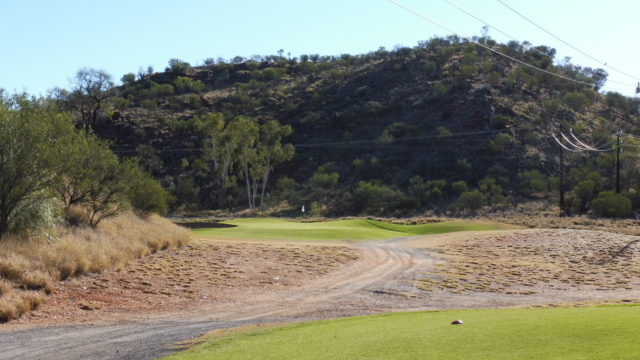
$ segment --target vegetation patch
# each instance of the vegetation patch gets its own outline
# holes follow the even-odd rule
[[[189,232],[165,219],[155,215],[142,219],[130,213],[123,213],[117,217],[104,220],[96,229],[88,228],[58,228],[56,233],[48,238],[32,236],[5,236],[0,252],[0,321],[8,321],[14,319],[39,306],[46,298],[45,294],[51,293],[58,284],[58,280],[64,280],[71,277],[113,269],[121,269],[132,260],[163,249],[176,248],[188,243],[190,236]],[[83,308],[98,308],[86,302],[78,305]]]
[[[278,219],[245,218],[220,222],[224,225],[232,225],[232,227],[199,228],[192,231],[197,236],[216,237],[260,239],[299,240],[322,241],[359,241],[395,238],[431,234],[437,234],[458,231],[487,230],[494,230],[499,229],[499,225],[487,223],[456,221],[415,225],[393,224],[375,220],[361,219],[339,220],[320,222],[300,222]]]
[[[398,359],[605,359],[633,359],[637,357],[640,347],[635,340],[640,333],[638,307],[631,305],[581,308],[466,310],[391,314],[302,323],[273,329],[254,330],[227,336],[223,333],[219,337],[184,352],[172,355],[165,359]],[[462,318],[464,325],[451,326],[451,321]]]
[[[524,295],[550,291],[585,290],[599,291],[632,289],[632,285],[640,279],[640,268],[638,261],[640,257],[640,249],[637,245],[638,239],[632,236],[610,234],[602,232],[567,230],[544,230],[520,232],[476,239],[440,246],[438,255],[447,262],[440,264],[420,281],[418,286],[424,290],[444,290],[456,293],[471,291],[504,293]]]
[[[310,280],[327,274],[359,258],[359,250],[345,246],[326,246],[285,243],[252,243],[206,239],[196,239],[183,247],[154,253],[132,262],[118,270],[113,270],[72,279],[61,283],[46,304],[30,315],[30,320],[48,322],[66,320],[85,320],[102,319],[108,314],[130,314],[135,317],[143,314],[189,310],[212,304],[217,306],[239,302],[248,298],[247,294],[265,293],[305,284]]]

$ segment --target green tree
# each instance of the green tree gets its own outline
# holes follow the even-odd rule
[[[463,193],[468,191],[468,184],[463,180],[458,180],[460,181],[456,181],[451,184],[451,192],[456,195],[459,195]]]
[[[485,197],[480,191],[476,190],[471,191],[463,192],[452,206],[453,210],[460,212],[464,212],[474,214],[480,209],[481,209],[485,201]]]
[[[429,180],[425,181],[421,176],[416,176],[410,179],[410,184],[408,190],[408,194],[418,202],[422,206],[429,205],[442,198],[446,191],[447,184],[446,180]]]
[[[113,96],[115,85],[111,76],[106,71],[89,68],[81,68],[72,80],[72,87],[70,91],[58,90],[58,96],[67,109],[71,110],[77,114],[80,126],[86,130],[94,128],[99,118],[100,114],[104,111],[104,107],[106,100]]]
[[[219,201],[224,201],[224,195],[228,187],[233,182],[233,167],[234,163],[237,159],[236,152],[242,145],[240,142],[240,138],[233,127],[225,126],[224,116],[219,113],[209,113],[193,119],[192,132],[206,134],[205,144],[204,159],[209,163],[213,164],[212,168],[218,183]]]
[[[578,91],[574,91],[566,94],[563,97],[563,102],[568,106],[575,111],[583,111],[586,106],[590,105],[591,101],[585,94]]]
[[[28,99],[24,96],[15,96],[7,99],[0,98],[0,235],[7,233],[11,228],[11,222],[17,218],[17,213],[22,209],[28,208],[33,204],[47,201],[53,196],[50,190],[57,181],[61,166],[60,158],[62,149],[74,140],[74,133],[73,124],[69,115],[60,113],[49,103],[42,100]]]
[[[123,165],[126,171],[125,178],[126,190],[125,194],[134,212],[140,216],[147,216],[153,213],[164,215],[168,210],[169,204],[171,197],[169,193],[152,177],[148,174],[141,170],[137,162],[138,161],[128,160]]]
[[[191,65],[187,62],[180,59],[175,58],[171,58],[168,63],[168,67],[166,69],[167,72],[170,72],[177,75],[186,75],[187,71],[190,69]]]
[[[504,133],[499,133],[492,139],[488,141],[488,149],[492,152],[496,153],[505,151],[508,146],[513,143],[514,139],[511,135]]]
[[[135,82],[136,78],[134,73],[127,73],[122,76],[120,80],[121,80],[122,84],[126,85],[131,84],[134,82]]]
[[[125,182],[128,170],[109,149],[106,143],[92,135],[83,134],[77,136],[74,143],[64,148],[61,158],[61,178],[56,187],[58,195],[64,204],[68,214],[72,207],[80,207],[86,214],[86,219],[81,219],[94,228],[104,219],[116,215],[127,207],[125,195],[127,190]]]
[[[609,191],[604,191],[599,193],[596,199],[594,199],[591,205],[591,208],[595,215],[606,217],[627,217],[631,212],[631,200],[622,195]]]
[[[238,164],[241,175],[245,181],[248,205],[249,209],[255,209],[255,199],[257,195],[258,187],[257,175],[263,171],[257,166],[258,160],[258,155],[256,149],[256,144],[260,135],[259,126],[252,118],[241,116],[233,119],[229,124],[227,128],[228,135],[235,140],[239,146],[234,149],[234,156]]]
[[[520,190],[527,195],[539,194],[548,191],[548,182],[545,176],[541,174],[538,170],[532,169],[534,170],[527,170],[518,172],[518,177]]]
[[[256,209],[256,199],[260,190],[260,207],[264,202],[264,197],[270,173],[276,165],[293,157],[294,149],[291,144],[283,145],[281,140],[292,133],[291,126],[282,126],[275,120],[270,120],[259,126],[254,119],[246,117],[236,117],[229,125],[229,130],[239,141],[240,147],[236,149],[236,157],[246,184],[249,209]]]
[[[292,127],[288,125],[280,125],[278,121],[274,120],[269,120],[260,127],[260,134],[256,151],[256,166],[262,171],[261,176],[262,180],[260,198],[260,207],[264,202],[264,197],[269,177],[275,166],[283,162],[291,160],[294,156],[295,150],[292,144],[282,144],[282,140],[293,133]]]
[[[204,91],[204,85],[201,81],[194,80],[188,77],[178,76],[173,84],[178,93],[199,92]]]
[[[360,181],[353,192],[353,204],[356,210],[361,213],[376,214],[384,213],[387,207],[393,204],[393,202],[403,197],[403,194],[399,191],[389,186],[375,182],[370,182]]]
[[[593,200],[596,196],[597,192],[597,184],[594,180],[590,179],[586,179],[581,181],[574,187],[573,192],[575,196],[575,201],[574,205],[577,207],[579,212],[585,212],[590,207]]]

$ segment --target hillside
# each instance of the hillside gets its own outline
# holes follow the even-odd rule
[[[544,46],[530,47],[518,43],[500,44],[484,37],[478,41],[537,67],[593,86],[568,81],[512,62],[475,45],[453,38],[433,38],[417,47],[334,57],[312,55],[291,59],[279,55],[243,59],[238,57],[229,62],[206,61],[207,65],[193,67],[174,58],[166,71],[126,75],[93,127],[97,134],[112,141],[114,151],[123,156],[138,156],[143,166],[176,195],[178,208],[241,208],[247,197],[238,160],[231,162],[229,181],[222,182],[208,150],[215,133],[210,114],[216,114],[226,125],[242,115],[259,125],[273,119],[293,130],[282,142],[294,144],[296,155],[276,166],[267,183],[265,203],[272,206],[285,201],[297,209],[304,203],[315,214],[333,215],[363,213],[374,214],[406,214],[427,210],[472,212],[483,206],[504,207],[530,198],[557,201],[560,149],[550,134],[573,131],[584,142],[610,148],[616,132],[635,133],[638,101],[615,93],[602,94],[597,92],[606,79],[606,72],[552,59],[556,50]],[[568,209],[578,212],[590,211],[590,203],[602,191],[615,189],[615,153],[566,153]],[[631,180],[637,167],[634,160],[623,151],[623,192],[635,203],[636,184]],[[585,195],[578,186],[588,179],[590,183]],[[467,201],[455,201],[467,192]]]

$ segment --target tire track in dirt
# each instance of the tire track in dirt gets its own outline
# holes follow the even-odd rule
[[[266,317],[296,317],[307,316],[316,317],[319,310],[332,308],[334,312],[342,310],[339,305],[349,301],[359,301],[364,303],[362,298],[378,294],[388,294],[398,291],[392,287],[394,282],[408,279],[407,274],[413,274],[422,270],[427,264],[417,251],[396,245],[401,241],[407,240],[407,238],[400,238],[393,241],[383,241],[358,245],[362,251],[362,259],[352,267],[311,282],[303,287],[292,292],[283,294],[279,299],[267,299],[267,306],[261,305],[245,309],[247,315],[236,320],[248,320]],[[280,304],[278,309],[273,309],[274,304]]]

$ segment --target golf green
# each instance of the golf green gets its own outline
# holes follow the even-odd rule
[[[241,218],[220,222],[220,227],[194,229],[193,233],[198,236],[209,237],[218,237],[248,239],[258,239],[324,241],[358,241],[384,239],[461,231],[495,230],[500,229],[499,225],[479,222],[461,221],[450,221],[417,225],[407,225],[393,224],[379,221],[364,219],[339,220],[319,222],[299,222],[287,220],[270,218]]]

